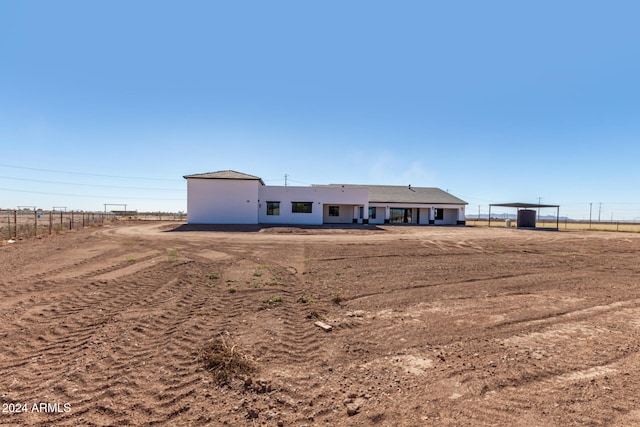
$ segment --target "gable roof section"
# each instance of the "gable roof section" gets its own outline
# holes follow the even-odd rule
[[[467,204],[466,202],[438,188],[430,187],[389,186],[381,185],[372,185],[367,187],[369,188],[369,202],[376,202],[403,203],[420,203],[443,204]]]
[[[265,185],[262,179],[259,177],[235,171],[231,170],[224,170],[222,171],[211,172],[198,174],[186,175],[182,178],[189,179],[219,179],[242,180],[257,180],[263,185]]]
[[[369,189],[369,203],[385,203],[446,204],[454,204],[465,205],[468,203],[438,188],[432,187],[389,186],[387,185],[350,185],[344,184],[345,187],[364,187]],[[342,186],[342,184],[330,184],[330,186]]]

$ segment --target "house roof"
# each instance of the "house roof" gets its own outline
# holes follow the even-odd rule
[[[369,188],[369,203],[418,203],[441,204],[468,204],[463,200],[458,198],[438,188],[432,187],[393,186],[385,185],[359,185],[337,184],[330,184],[330,186],[361,187]]]
[[[263,186],[264,184],[263,180],[259,177],[235,171],[231,170],[223,170],[221,171],[211,172],[198,174],[186,175],[183,177],[186,179],[220,179],[243,180],[258,180]]]

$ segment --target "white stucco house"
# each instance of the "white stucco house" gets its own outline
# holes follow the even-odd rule
[[[183,176],[187,181],[187,219],[189,224],[289,224],[310,225],[333,224],[392,224],[396,223],[432,225],[464,225],[466,202],[438,188],[401,186],[333,184],[305,186],[266,186],[260,177],[229,170]]]

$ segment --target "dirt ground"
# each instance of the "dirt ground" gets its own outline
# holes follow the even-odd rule
[[[139,223],[114,225],[0,245],[0,426],[105,426],[110,425],[233,426],[619,426],[640,425],[640,234],[572,231],[558,232],[457,227],[404,227],[304,229],[283,227],[194,231],[179,224]],[[220,350],[221,365],[207,364],[206,349]],[[319,320],[333,328],[328,333],[315,324]]]

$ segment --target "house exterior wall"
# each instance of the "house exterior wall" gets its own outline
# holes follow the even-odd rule
[[[451,205],[447,205],[443,206],[441,205],[436,207],[444,210],[443,220],[435,220],[433,224],[440,225],[459,225],[460,223],[464,224],[464,208],[459,206]]]
[[[384,224],[389,222],[391,209],[411,209],[411,224],[465,225],[465,207],[458,204],[404,203],[369,202],[369,189],[364,186],[313,186],[309,187],[281,186],[265,186],[257,179],[201,178],[189,178],[187,182],[188,198],[188,222],[192,224],[302,224],[314,225],[327,224],[346,224],[355,223]],[[292,202],[311,202],[311,213],[292,212]],[[279,215],[267,215],[267,202],[280,202]],[[329,206],[339,206],[339,216],[329,216]],[[435,209],[443,209],[443,219],[435,220]],[[376,208],[375,218],[369,218],[369,206]]]
[[[325,204],[323,207],[323,223],[328,224],[349,224],[353,223],[354,213],[353,206],[351,205]],[[339,216],[329,216],[330,206],[338,206]]]
[[[385,220],[385,216],[386,210],[385,206],[377,206],[371,205],[369,206],[375,208],[375,218],[369,217],[369,224],[384,224]]]
[[[326,204],[328,218],[328,205],[340,205],[340,218],[346,222],[351,223],[353,219],[354,206],[362,205],[368,209],[368,189],[362,188],[322,187],[260,186],[258,221],[264,224],[295,224],[318,225],[323,224]],[[312,213],[292,213],[292,202],[312,202]],[[267,215],[267,202],[280,202],[280,215]]]
[[[187,179],[188,198],[187,203],[187,210],[188,223],[195,224],[258,224],[258,192],[260,183],[256,180],[206,179]]]
[[[374,202],[369,205],[376,208],[376,218],[368,220],[370,224],[383,224],[389,222],[391,209],[412,209],[412,219],[411,224],[415,224],[426,225],[430,224],[441,225],[455,225],[464,223],[464,207],[457,205],[443,205],[400,203],[386,203]],[[440,209],[444,209],[444,215],[442,220],[435,220],[435,208]],[[418,217],[418,210],[419,212],[419,220]]]
[[[422,225],[428,225],[431,218],[430,208],[420,208],[419,211],[419,221],[418,223]]]

